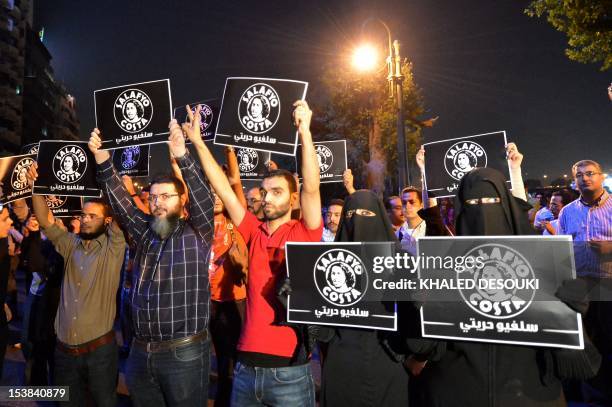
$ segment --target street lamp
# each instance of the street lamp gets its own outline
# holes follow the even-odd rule
[[[387,79],[389,82],[389,89],[390,97],[395,97],[396,112],[397,120],[397,145],[399,158],[398,173],[399,189],[411,183],[410,174],[407,162],[407,150],[404,123],[403,100],[403,88],[402,88],[403,76],[401,70],[400,44],[398,40],[392,41],[391,31],[385,22],[376,18],[370,18],[365,21],[362,26],[362,31],[369,22],[375,21],[381,24],[385,29],[387,33],[388,43],[388,55],[386,60],[388,72]],[[363,71],[368,70],[373,70],[376,66],[376,58],[377,54],[374,48],[370,45],[365,45],[356,49],[353,58],[353,63],[356,68]]]

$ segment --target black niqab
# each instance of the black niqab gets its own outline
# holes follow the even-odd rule
[[[381,200],[376,194],[369,190],[359,190],[349,196],[345,201],[335,241],[338,242],[381,242],[388,241],[397,242],[393,229],[387,213]],[[376,216],[367,216],[358,213],[359,209],[371,212]]]

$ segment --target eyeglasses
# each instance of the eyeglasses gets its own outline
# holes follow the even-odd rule
[[[578,172],[575,174],[575,178],[579,179],[583,177],[583,176],[587,178],[591,178],[595,175],[599,174],[603,174],[600,172],[588,171],[584,173]]]
[[[147,199],[150,203],[154,203],[158,201],[160,202],[164,202],[168,201],[171,197],[179,196],[179,194],[174,194],[162,193],[164,194],[156,195],[150,194],[148,198]]]

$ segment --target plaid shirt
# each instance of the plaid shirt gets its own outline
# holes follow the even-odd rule
[[[137,246],[132,277],[132,294],[131,298],[132,316],[136,337],[148,341],[164,341],[193,335],[207,328],[209,313],[209,290],[208,263],[214,228],[213,216],[214,202],[210,188],[201,168],[188,153],[184,157],[177,160],[189,193],[189,217],[187,221],[181,220],[169,237],[162,241],[148,224],[152,217],[138,210],[115,170],[110,159],[98,166],[98,180],[103,187],[115,212]]]

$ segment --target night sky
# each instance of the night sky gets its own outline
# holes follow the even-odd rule
[[[368,17],[382,17],[403,46],[401,54],[414,63],[415,82],[423,89],[426,111],[422,118],[441,116],[435,127],[424,132],[425,142],[506,129],[509,141],[515,141],[525,156],[523,167],[525,178],[536,178],[548,173],[549,179],[570,172],[571,164],[580,159],[596,159],[607,169],[612,168],[612,105],[605,91],[612,80],[611,72],[601,73],[598,65],[584,65],[569,60],[564,56],[565,38],[544,20],[528,18],[522,11],[528,2],[513,0],[482,0],[354,1],[312,0],[297,2],[273,1],[160,1],[38,1],[35,10],[35,28],[45,27],[45,43],[52,55],[56,79],[64,82],[77,101],[83,139],[94,125],[93,90],[101,88],[170,77],[174,105],[220,96],[227,76],[261,76],[306,80],[310,82],[309,92],[322,92],[318,81],[321,67],[339,57],[346,57],[360,39],[361,24]],[[352,75],[350,65],[338,63],[338,68]],[[375,25],[368,32],[378,30]]]

